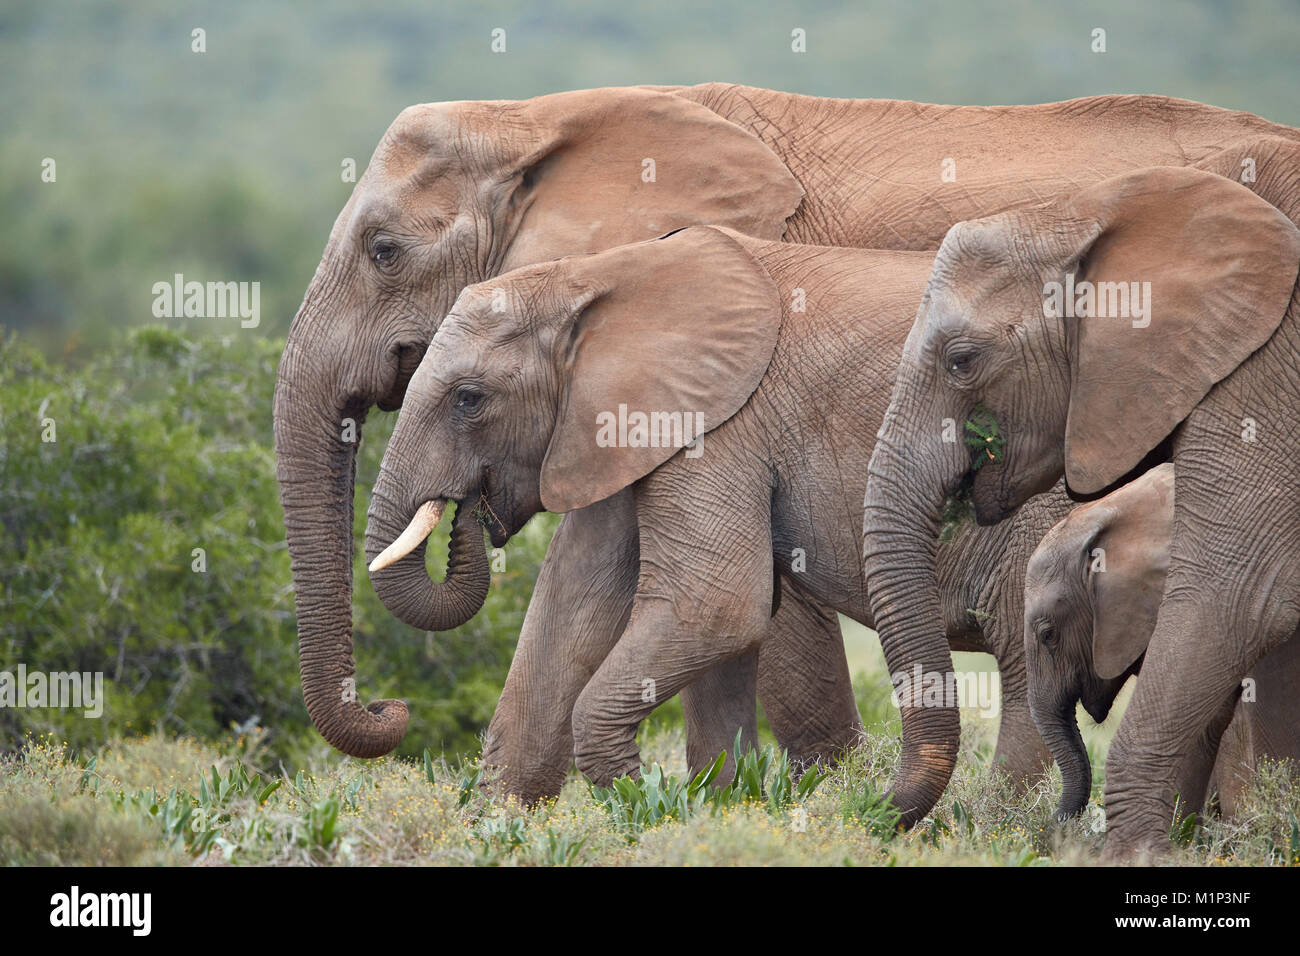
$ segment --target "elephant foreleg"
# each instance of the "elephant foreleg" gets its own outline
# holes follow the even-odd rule
[[[760,649],[723,663],[680,692],[686,718],[688,759],[693,773],[714,760],[719,752],[733,749],[737,729],[743,729],[742,743],[756,746],[755,681],[757,677],[757,694],[778,745],[787,751],[792,765],[798,772],[816,763],[828,763],[860,742],[863,731],[837,616],[788,584],[784,584],[779,608],[766,625]],[[730,760],[723,772],[730,772]]]
[[[1294,448],[1295,435],[1279,434],[1267,449],[1278,457],[1264,456],[1243,443],[1250,460],[1239,460],[1221,436],[1234,435],[1246,408],[1265,407],[1279,378],[1245,377],[1228,389],[1222,382],[1186,421],[1174,447],[1177,484],[1173,541],[1162,603],[1133,697],[1111,747],[1107,765],[1106,806],[1108,824],[1107,853],[1113,858],[1165,847],[1177,792],[1184,760],[1217,744],[1226,723],[1225,708],[1257,661],[1290,638],[1300,620],[1300,555],[1294,545],[1300,526],[1300,490],[1286,454]],[[1291,349],[1285,324],[1249,363],[1268,370],[1278,351]],[[1239,476],[1231,485],[1223,482],[1223,475]]]
[[[500,771],[503,789],[528,803],[559,794],[573,760],[572,711],[580,692],[617,642],[629,615],[636,586],[638,561],[635,510],[631,492],[625,491],[592,506],[565,516],[554,536],[537,581],[503,691],[485,737],[483,763]]]
[[[1219,741],[1232,711],[1226,705],[1240,691],[1240,639],[1232,624],[1216,616],[1212,594],[1168,590],[1132,700],[1109,751],[1106,770],[1107,856],[1113,860],[1164,850],[1174,817],[1176,799],[1180,799],[1179,816],[1201,807]]]
[[[769,518],[745,496],[732,494],[711,503],[710,522],[698,522],[696,494],[682,495],[678,476],[655,473],[639,488],[640,572],[633,609],[622,637],[581,692],[573,711],[574,747],[578,768],[600,786],[608,786],[615,777],[638,772],[640,761],[635,738],[638,725],[659,703],[708,675],[720,665],[729,665],[721,674],[735,673],[737,658],[754,657],[768,630],[773,585]],[[728,529],[726,561],[714,561],[717,528]],[[767,501],[766,488],[755,494],[757,501]]]
[[[1106,805],[1108,824],[1107,853],[1112,859],[1163,849],[1173,819],[1175,794],[1199,806],[1219,742],[1246,673],[1261,655],[1290,636],[1296,624],[1295,568],[1270,578],[1277,591],[1244,595],[1238,600],[1249,601],[1256,614],[1233,607],[1205,574],[1171,568],[1157,622],[1133,698],[1111,746],[1107,764]],[[1244,580],[1264,580],[1267,576],[1245,569]],[[1226,545],[1239,555],[1245,553],[1233,542]]]

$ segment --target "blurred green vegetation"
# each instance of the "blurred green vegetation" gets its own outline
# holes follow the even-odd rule
[[[0,347],[0,555],[0,599],[0,669],[105,672],[106,705],[103,719],[85,719],[81,710],[0,708],[0,746],[14,746],[24,732],[52,732],[77,747],[102,742],[114,733],[159,731],[214,738],[237,726],[265,725],[281,755],[315,743],[299,690],[291,578],[278,498],[269,412],[281,342],[248,335],[194,339],[168,328],[144,325],[121,344],[75,370],[52,363],[11,335]],[[357,495],[354,615],[359,695],[408,698],[413,713],[403,753],[418,754],[425,746],[454,753],[473,752],[492,713],[555,518],[541,515],[508,545],[483,612],[457,632],[417,634],[387,613],[369,585],[361,542],[368,496],[394,416],[376,413],[361,443]],[[431,567],[446,567],[446,529],[431,539]]]
[[[412,102],[466,98],[517,98],[566,89],[638,83],[681,84],[725,80],[819,95],[891,97],[949,103],[1031,103],[1104,92],[1156,92],[1253,111],[1275,121],[1300,124],[1295,51],[1300,48],[1299,0],[1139,4],[1118,0],[1075,6],[1013,0],[992,7],[935,0],[787,5],[768,0],[703,5],[685,0],[599,6],[574,0],[461,3],[395,0],[376,9],[341,0],[211,3],[58,0],[41,4],[0,2],[0,325],[17,333],[0,351],[0,665],[106,671],[110,702],[104,720],[91,722],[59,711],[0,710],[0,749],[25,730],[50,731],[81,745],[148,728],[210,737],[256,719],[271,729],[277,753],[324,746],[309,730],[298,687],[293,602],[271,451],[270,399],[283,337],[350,186],[340,175],[345,158],[361,170],[392,117]],[[398,623],[378,604],[358,556],[354,595],[359,694],[410,699],[412,720],[404,753],[472,751],[493,709],[554,518],[541,515],[507,549],[509,571],[496,577],[486,611],[456,633],[427,637]],[[154,328],[152,285],[180,273],[190,280],[260,282],[261,325],[245,331],[236,319],[176,320]],[[365,433],[357,487],[357,534],[392,417],[375,412]],[[870,722],[885,717],[879,693],[862,699]],[[1095,27],[1107,30],[1107,53],[1090,52]],[[41,442],[43,417],[56,420],[57,442]],[[790,51],[794,28],[806,30],[807,53]],[[506,53],[491,53],[491,33],[506,30]],[[207,572],[190,570],[195,547],[206,550]],[[206,53],[191,52],[194,29],[205,30]],[[446,556],[440,536],[429,550],[434,567]],[[55,181],[41,180],[44,160],[55,160]]]

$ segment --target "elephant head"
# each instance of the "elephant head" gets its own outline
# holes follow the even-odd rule
[[[1097,494],[1159,456],[1159,447],[1204,395],[1273,334],[1286,313],[1300,260],[1300,234],[1284,215],[1241,185],[1206,172],[1155,166],[1115,177],[1042,206],[957,224],[945,236],[907,341],[889,406],[870,465],[864,512],[864,568],[876,625],[886,645],[929,646],[941,615],[935,575],[935,535],[946,500],[968,495],[979,523],[996,523],[1065,474],[1071,493]],[[943,729],[955,748],[958,727],[949,717]]]
[[[459,625],[476,611],[487,588],[481,534],[466,514],[477,505],[495,545],[501,546],[539,510],[563,512],[589,505],[627,487],[734,414],[749,397],[767,368],[780,322],[781,303],[768,273],[731,236],[713,228],[692,228],[658,240],[529,267],[465,289],[446,318],[412,379],[374,490],[365,542],[375,589],[392,612],[419,627]],[[420,547],[449,501],[458,505],[447,585],[473,598],[449,603],[429,580]],[[672,416],[677,442],[656,429],[622,440],[616,425],[620,408]],[[456,618],[431,621],[429,607],[452,610]],[[468,567],[455,562],[469,548]]]
[[[1086,805],[1091,791],[1091,767],[1076,721],[1076,703],[1081,702],[1094,721],[1104,722],[1126,678],[1137,672],[1154,628],[1164,589],[1173,524],[1174,466],[1166,462],[1103,498],[1075,508],[1046,535],[1028,562],[1025,581],[1025,648],[1030,708],[1034,721],[1062,771],[1063,791],[1057,814],[1062,819],[1078,814]]]
[[[345,753],[368,758],[392,751],[404,734],[408,712],[401,701],[356,702],[351,631],[352,496],[359,429],[371,404],[394,410],[445,313],[464,287],[519,265],[648,238],[698,222],[730,225],[754,235],[778,239],[802,198],[802,188],[776,156],[753,135],[671,91],[629,88],[563,93],[520,102],[463,102],[415,106],[403,111],[386,133],[338,219],[291,328],[278,374],[273,417],[277,465],[296,595],[303,692],[311,720],[329,743]],[[436,625],[462,616],[481,580],[415,617]]]

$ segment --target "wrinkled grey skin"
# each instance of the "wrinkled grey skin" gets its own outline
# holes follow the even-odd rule
[[[1174,489],[1172,464],[1163,464],[1101,499],[1079,506],[1046,533],[1027,565],[1023,631],[1031,714],[1062,772],[1063,791],[1058,808],[1059,820],[1080,813],[1089,800],[1092,782],[1090,761],[1076,721],[1076,706],[1079,702],[1096,722],[1104,722],[1121,687],[1140,667],[1163,594],[1172,534]]]
[[[1300,760],[1300,639],[1294,637],[1259,660],[1249,674],[1254,685],[1243,689],[1242,699],[1232,720],[1220,741],[1208,798],[1213,797],[1224,816],[1235,816],[1243,807],[1243,796],[1262,758],[1291,761],[1293,768]]]
[[[718,664],[762,647],[776,572],[783,599],[811,600],[870,626],[872,618],[862,581],[855,514],[865,490],[866,467],[908,327],[933,259],[929,254],[839,250],[766,242],[729,234],[760,263],[786,303],[796,287],[809,290],[806,314],[781,309],[779,341],[757,389],[738,412],[709,432],[697,461],[679,454],[632,485],[638,528],[640,577],[628,599],[634,606],[625,633],[580,693],[573,716],[578,767],[600,785],[638,768],[635,728],[651,708]],[[376,486],[367,531],[367,554],[372,558],[399,536],[421,504],[432,499],[474,503],[481,494],[500,523],[488,521],[494,544],[500,545],[543,505],[538,470],[558,457],[557,412],[565,392],[590,386],[561,370],[586,304],[571,288],[611,288],[616,297],[641,256],[694,242],[705,229],[695,228],[661,240],[590,257],[518,270],[463,292],[412,380]],[[1046,759],[1019,703],[1024,697],[1019,621],[1026,557],[1048,527],[1072,506],[1059,488],[995,529],[967,526],[937,552],[945,640],[920,662],[885,650],[891,673],[907,673],[917,663],[938,676],[951,670],[948,646],[996,647],[1007,688],[999,748],[1039,754],[1036,772]],[[923,750],[920,761],[902,767],[892,793],[909,826],[927,812],[946,782],[955,754]],[[707,351],[709,274],[655,266],[656,282],[701,289],[696,341],[674,346],[688,353]],[[418,553],[373,577],[379,594],[399,600],[416,585],[393,589],[383,584],[383,575],[429,577]],[[656,284],[637,299],[650,339],[656,323],[668,324]],[[904,732],[917,734],[916,717],[933,720],[939,710],[904,707]],[[518,317],[493,310],[494,297],[504,295],[525,310]],[[461,411],[458,389],[473,388],[472,411]],[[567,467],[582,476],[600,467],[595,461]],[[654,679],[655,699],[642,699],[645,678]],[[613,376],[635,379],[640,369],[628,367]],[[690,264],[703,256],[683,250],[679,260]],[[607,404],[633,400],[617,390]]]
[[[1025,657],[1029,680],[1029,702],[1036,724],[1062,770],[1063,790],[1057,816],[1063,819],[1082,812],[1090,796],[1092,769],[1076,723],[1076,706],[1079,702],[1098,724],[1106,719],[1120,689],[1141,667],[1163,596],[1174,522],[1174,466],[1166,462],[1101,499],[1078,507],[1051,529],[1030,558],[1026,572],[1025,619]],[[1179,773],[1182,812],[1196,812],[1214,795],[1224,815],[1233,814],[1258,758],[1300,759],[1300,643],[1293,639],[1263,659],[1252,671],[1215,758],[1207,790],[1200,789],[1206,771],[1194,757]]]
[[[1280,129],[1255,117],[1158,97],[1101,97],[1033,107],[943,107],[883,100],[828,100],[716,83],[687,88],[591,90],[513,102],[434,104],[406,109],[386,133],[337,221],[289,334],[277,382],[274,417],[277,466],[295,586],[304,698],[312,721],[331,745],[354,756],[376,756],[394,749],[408,720],[402,701],[356,702],[351,635],[352,492],[356,444],[344,439],[374,405],[394,410],[443,316],[464,287],[515,266],[647,238],[693,223],[712,222],[787,241],[884,248],[934,248],[953,221],[1013,207],[1140,163],[1190,163],[1249,133]],[[558,792],[572,758],[570,715],[578,693],[608,654],[631,608],[624,599],[637,575],[632,496],[624,493],[566,517],[552,542],[485,745],[484,762],[502,767],[505,788],[529,800]],[[740,657],[683,692],[691,752],[704,755],[726,746],[753,706],[745,702],[755,673],[763,706],[780,742],[798,759],[830,754],[854,741],[860,728],[834,614],[797,598],[781,602],[759,661]],[[444,589],[417,623],[447,627],[475,594]],[[941,183],[937,156],[957,159],[959,183]],[[659,163],[656,183],[642,180],[647,156]]]
[[[980,522],[999,522],[1073,466],[1090,479],[1116,481],[1143,456],[1175,462],[1178,479],[1169,575],[1136,693],[1111,748],[1107,768],[1108,855],[1123,860],[1164,847],[1180,770],[1193,758],[1208,771],[1242,680],[1255,661],[1293,635],[1300,612],[1300,491],[1293,463],[1300,458],[1300,431],[1289,409],[1300,406],[1293,225],[1300,210],[1300,158],[1291,137],[1257,140],[1201,165],[1235,179],[1248,156],[1260,172],[1251,189],[1178,170],[1156,169],[1113,179],[1032,210],[960,225],[946,238],[908,343],[870,469],[864,525],[867,580],[883,642],[932,629],[936,599],[929,545],[943,500],[966,481]],[[1130,257],[1138,280],[1153,274],[1179,306],[1150,327],[1160,340],[1093,336],[1083,321],[1044,317],[1044,284],[1075,270],[1123,268]],[[933,421],[964,417],[979,403],[993,410],[1006,441],[1003,459],[971,475],[968,456],[935,440]],[[1150,226],[1111,234],[1102,223],[1140,202]],[[1159,226],[1159,217],[1221,217],[1209,231]],[[1274,423],[1266,441],[1242,441],[1243,419],[1263,417]],[[1117,258],[1088,259],[1092,239],[1125,248]],[[1153,190],[1103,204],[1123,183],[1149,183]],[[1187,356],[1239,365],[1203,372]],[[1165,419],[1185,401],[1194,403],[1181,421]],[[1080,357],[1078,342],[1111,349]],[[1126,402],[1123,412],[1097,413],[1108,402]],[[1207,197],[1198,207],[1182,198],[1203,191]],[[1087,387],[1088,415],[1075,407]],[[1141,447],[1131,438],[1138,424],[1145,429]],[[1088,213],[1070,212],[1077,196]],[[1252,286],[1269,289],[1252,303]]]

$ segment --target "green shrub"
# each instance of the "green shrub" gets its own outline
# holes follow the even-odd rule
[[[0,708],[0,746],[15,747],[25,733],[51,733],[77,747],[106,743],[110,735],[158,730],[211,739],[264,726],[281,757],[299,740],[318,741],[308,722],[298,686],[295,616],[271,436],[272,393],[282,343],[251,335],[194,337],[154,325],[117,337],[112,347],[81,368],[49,360],[12,337],[0,343],[0,554],[0,596],[7,611],[0,623],[0,669],[103,672],[106,702],[102,719],[85,719],[81,710]],[[375,415],[360,447],[355,519],[354,613],[360,694],[407,698],[413,716],[402,752],[415,756],[426,746],[453,753],[473,751],[495,705],[555,518],[543,514],[511,542],[482,612],[458,631],[423,636],[393,618],[370,589],[361,545],[369,493],[394,416]],[[446,529],[431,541],[432,563],[446,560]]]

